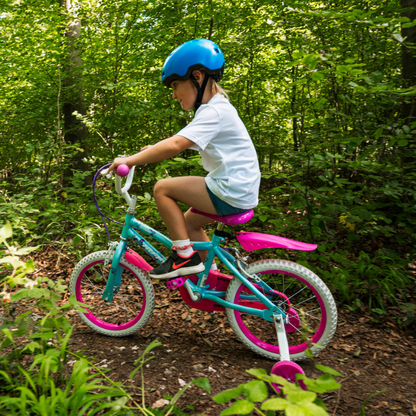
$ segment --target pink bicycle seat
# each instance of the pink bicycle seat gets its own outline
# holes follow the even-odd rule
[[[205,213],[197,210],[193,208],[191,208],[191,212],[201,215],[205,216],[219,222],[223,223],[227,225],[236,225],[245,223],[249,221],[250,221],[254,214],[253,210],[251,210],[244,212],[240,214],[236,214],[225,216],[221,216]]]

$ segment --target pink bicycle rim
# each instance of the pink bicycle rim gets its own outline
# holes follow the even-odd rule
[[[134,325],[139,321],[141,317],[144,312],[146,304],[145,292],[142,283],[138,278],[137,280],[140,285],[143,295],[143,304],[139,315],[132,320],[124,324],[118,325],[111,324],[101,320],[96,317],[90,312],[84,314],[92,323],[104,329],[115,331],[119,331],[127,329]],[[83,302],[81,291],[81,282],[86,270],[92,266],[98,263],[102,263],[104,261],[100,260],[90,264],[84,268],[77,279],[75,293],[76,291],[76,298],[79,302]],[[132,272],[133,275],[135,275],[132,270],[125,266],[121,266]]]
[[[317,332],[313,335],[312,342],[315,343],[320,339],[325,329],[327,318],[325,306],[319,294],[311,284],[299,276],[285,271],[267,271],[269,273],[278,273],[287,275],[295,278],[302,282],[312,290],[318,300],[322,312],[321,321]],[[252,334],[245,325],[242,319],[239,311],[235,310],[234,312],[237,323],[247,338],[257,346],[270,352],[279,354],[279,347],[263,342]],[[289,347],[289,353],[292,354],[300,353],[308,348],[306,341],[300,345]],[[242,283],[240,287],[237,291],[234,301],[237,302],[242,291],[246,287]],[[262,274],[267,273],[265,271],[260,273]]]

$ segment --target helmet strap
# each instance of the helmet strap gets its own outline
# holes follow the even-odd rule
[[[201,86],[200,86],[198,82],[192,73],[191,72],[190,78],[191,80],[194,84],[197,90],[197,96],[194,108],[195,113],[201,105],[203,97],[207,85],[208,79],[209,81],[210,75],[206,73],[205,72],[204,79]]]

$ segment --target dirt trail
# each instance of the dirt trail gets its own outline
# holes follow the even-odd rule
[[[237,340],[229,326],[224,313],[211,314],[190,308],[182,302],[177,292],[172,292],[159,285],[156,289],[156,307],[153,317],[142,331],[126,338],[111,338],[94,333],[76,317],[76,328],[71,344],[73,350],[81,350],[103,362],[101,364],[113,369],[110,374],[113,380],[129,383],[128,376],[134,368],[133,364],[135,360],[152,340],[157,339],[164,345],[154,350],[156,358],[145,369],[145,386],[148,392],[146,401],[150,406],[165,394],[173,396],[180,388],[179,379],[189,382],[191,378],[206,377],[210,380],[213,395],[253,378],[244,371],[251,368],[263,368],[269,372],[274,363],[253,353]],[[361,415],[361,407],[369,396],[378,391],[389,390],[372,398],[366,408],[366,415],[416,415],[416,340],[410,331],[403,332],[392,323],[384,325],[374,324],[366,314],[340,309],[339,314],[339,327],[330,345],[317,356],[314,363],[308,361],[300,362],[308,377],[318,377],[321,373],[314,368],[314,364],[327,365],[345,375],[344,379],[338,378],[342,385],[342,390],[326,393],[323,398],[331,415]],[[193,388],[181,398],[179,405],[191,405],[195,407],[195,414],[218,415],[224,406],[218,405],[201,390]],[[140,386],[140,378],[137,374],[133,383]]]
[[[156,356],[145,369],[146,404],[150,406],[165,394],[173,396],[180,388],[179,379],[189,382],[191,378],[206,377],[210,380],[213,395],[253,378],[244,371],[251,368],[261,368],[270,371],[274,363],[255,354],[238,341],[231,329],[223,312],[212,314],[192,309],[181,300],[178,291],[169,291],[164,284],[155,284],[156,307],[149,323],[139,333],[123,338],[111,338],[96,333],[88,328],[76,315],[72,316],[75,326],[74,333],[70,342],[72,351],[83,351],[86,355],[96,358],[102,367],[112,369],[109,375],[112,379],[130,385],[141,386],[140,374],[136,375],[132,383],[127,379],[134,367],[134,362],[152,340],[157,339],[164,345],[153,350]],[[331,415],[361,416],[361,407],[372,393],[384,390],[388,391],[372,397],[366,408],[366,416],[394,415],[399,416],[407,415],[416,416],[416,334],[413,328],[399,329],[394,320],[389,318],[379,318],[379,322],[373,322],[367,311],[363,308],[355,312],[339,308],[339,323],[335,336],[327,348],[316,357],[314,363],[307,361],[300,363],[307,376],[316,377],[321,374],[313,365],[320,364],[333,368],[345,375],[345,379],[337,378],[343,389],[322,395]],[[38,270],[36,274],[68,281],[76,260],[62,253],[50,252],[37,253]],[[179,401],[180,408],[190,404],[196,408],[191,414],[217,416],[224,407],[215,403],[203,390],[193,387]],[[404,315],[397,306],[389,311],[393,316]],[[409,302],[416,303],[415,295]]]

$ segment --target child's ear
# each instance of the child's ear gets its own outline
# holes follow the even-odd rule
[[[200,81],[201,77],[201,72],[198,70],[194,70],[192,73],[194,77],[197,81]]]
[[[198,70],[194,70],[192,73],[195,78],[197,81],[198,82],[202,81],[204,77],[205,73],[204,71]]]

